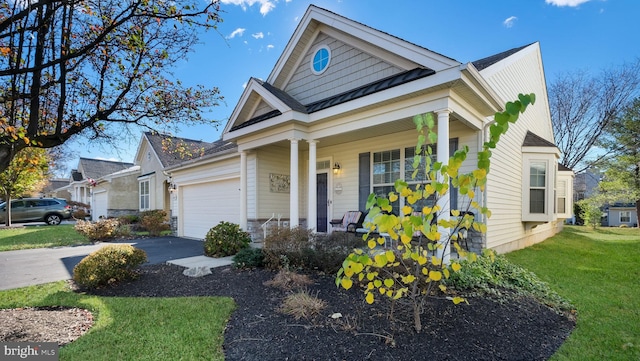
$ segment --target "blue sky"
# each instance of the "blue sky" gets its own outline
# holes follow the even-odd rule
[[[540,42],[547,83],[553,82],[559,74],[576,70],[585,70],[595,73],[640,58],[640,1],[634,0],[316,0],[222,0],[223,20],[216,32],[206,32],[201,39],[202,44],[173,73],[187,85],[200,84],[219,87],[226,101],[211,112],[212,117],[221,122],[217,130],[211,126],[186,127],[176,136],[207,141],[217,140],[250,77],[266,79],[309,5],[313,4],[465,63],[537,41]],[[98,145],[74,145],[77,156],[117,160],[132,162],[140,137],[123,143],[120,150]],[[70,167],[77,165],[77,158],[70,162]]]

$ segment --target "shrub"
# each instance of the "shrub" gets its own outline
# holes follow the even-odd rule
[[[90,214],[83,209],[78,209],[72,213],[72,217],[76,219],[83,220],[85,220],[89,215]]]
[[[314,237],[313,233],[309,230],[299,227],[292,228],[284,227],[272,229],[272,232],[265,238],[263,252],[265,256],[265,266],[270,269],[275,269],[304,268],[308,268],[308,251],[312,245]]]
[[[237,268],[246,269],[264,267],[264,255],[262,249],[250,247],[242,249],[234,256],[233,261],[233,266]]]
[[[120,224],[125,225],[138,223],[140,220],[139,216],[135,215],[123,215],[118,217]]]
[[[273,279],[264,282],[264,285],[277,288],[286,291],[290,291],[294,289],[299,289],[312,284],[313,283],[310,278],[306,275],[299,274],[291,271],[285,270],[280,270]]]
[[[532,272],[510,262],[503,255],[496,255],[494,251],[487,251],[474,262],[463,261],[459,272],[452,273],[450,278],[443,282],[449,287],[461,291],[473,294],[489,294],[500,297],[508,298],[512,295],[521,296],[529,296],[559,311],[567,311],[572,309],[571,304],[550,288],[548,284],[542,281]]]
[[[136,268],[148,260],[146,254],[143,250],[125,244],[118,245],[108,245],[90,254],[83,259],[74,267],[73,274],[73,278],[75,282],[84,287],[91,289],[100,287],[127,280],[134,279],[137,277]]]
[[[237,254],[240,250],[248,247],[251,239],[248,233],[241,230],[239,225],[224,221],[210,229],[205,237],[204,246],[204,252],[206,256],[215,257],[224,257]]]
[[[167,213],[163,210],[150,210],[148,211],[144,211],[140,213],[140,226],[147,230],[150,236],[156,237],[160,235],[162,231],[170,230],[170,226],[167,222]]]
[[[330,274],[335,274],[340,269],[345,258],[356,248],[365,246],[362,238],[351,233],[343,232],[335,232],[328,235],[319,235],[312,250],[307,251],[307,261],[310,269],[321,271]]]
[[[265,256],[265,266],[270,269],[277,270],[302,269],[319,271],[327,273],[336,273],[340,268],[344,259],[354,248],[363,246],[363,240],[351,233],[341,232],[335,232],[329,235],[318,235],[301,227],[275,229],[265,240],[263,252]]]
[[[95,222],[80,220],[79,219],[74,227],[76,231],[93,241],[109,239],[116,237],[118,235],[117,231],[120,224],[117,219],[102,219]]]

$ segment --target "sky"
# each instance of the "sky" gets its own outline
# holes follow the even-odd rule
[[[416,44],[464,63],[474,61],[507,50],[536,42],[540,43],[547,84],[563,74],[579,70],[595,74],[640,58],[640,1],[634,0],[318,0],[221,0],[222,20],[217,30],[202,34],[201,42],[173,72],[186,86],[199,84],[220,89],[224,101],[208,115],[219,122],[217,128],[212,125],[185,127],[175,136],[212,142],[218,140],[250,77],[266,80],[309,5],[312,4]],[[69,160],[68,169],[75,168],[78,157],[95,158],[133,162],[140,137],[123,140],[118,148],[80,141],[71,143],[77,158]]]

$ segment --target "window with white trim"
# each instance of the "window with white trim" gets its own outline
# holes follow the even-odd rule
[[[139,205],[140,211],[149,210],[150,208],[150,183],[149,179],[145,179],[147,180],[141,180],[139,183]]]
[[[555,170],[557,166],[555,154],[525,154],[523,154],[522,195],[522,222],[528,222],[545,223],[557,219],[556,208],[556,198],[557,194],[556,185],[557,176]]]
[[[409,147],[405,149],[404,172],[405,170],[404,179],[409,185],[415,185],[425,183],[430,183],[431,181],[427,179],[425,172],[426,166],[426,157],[422,156],[414,179],[412,176],[415,171],[413,165],[415,155],[416,151],[416,147]],[[435,193],[429,197],[430,198],[419,200],[413,209],[420,210],[425,206],[434,207],[436,200]],[[432,152],[430,155],[431,164],[436,163],[437,156],[436,152],[437,146],[437,145],[431,145]],[[423,150],[423,155],[427,153],[427,146],[425,146]]]
[[[395,180],[400,178],[401,174],[401,165],[400,152],[399,148],[394,150],[378,152],[373,153],[373,193],[379,196],[387,196],[389,192],[394,191],[394,184]],[[396,201],[392,203],[394,214],[399,214],[399,202]]]
[[[631,221],[631,212],[629,211],[620,211],[620,223],[630,223]]]
[[[562,214],[567,213],[567,209],[566,205],[567,201],[566,193],[567,187],[567,182],[564,180],[559,180],[558,182],[557,193],[557,212],[555,213]]]
[[[530,178],[529,190],[530,194],[529,211],[532,214],[542,214],[546,213],[546,206],[545,202],[547,189],[546,184],[546,162],[531,162],[529,174]]]
[[[397,179],[403,179],[410,185],[415,185],[429,182],[424,171],[426,158],[422,157],[421,162],[418,168],[415,178],[411,178],[414,171],[413,164],[415,153],[415,147],[407,147],[407,148],[391,150],[372,153],[373,157],[372,166],[372,189],[375,194],[379,196],[388,196],[389,192],[395,191],[394,184]],[[413,205],[414,209],[418,210],[426,206],[433,206],[436,201],[435,195],[431,195],[428,199],[424,199]],[[457,188],[450,187],[449,192],[451,209],[457,209],[458,199]],[[393,211],[394,214],[399,214],[400,207],[404,206],[404,200],[401,196],[398,201],[392,203]],[[458,141],[456,137],[450,140],[450,151],[452,155],[457,148]],[[437,144],[432,144],[430,158],[432,163],[436,161],[436,154]],[[425,153],[427,148],[425,145]]]
[[[315,49],[313,53],[310,65],[312,73],[316,75],[322,74],[328,67],[330,63],[331,57],[331,52],[330,48],[326,45],[322,45]]]

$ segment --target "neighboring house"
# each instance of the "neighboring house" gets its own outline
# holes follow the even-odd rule
[[[614,203],[616,204],[609,205],[606,211],[608,223],[607,226],[613,226],[617,227],[623,225],[631,227],[638,227],[638,220],[637,211],[635,203]]]
[[[574,202],[576,202],[590,197],[594,192],[598,186],[601,177],[600,175],[589,170],[575,175],[574,186]]]
[[[84,158],[80,157],[77,169],[72,169],[69,187],[72,201],[83,203],[91,206],[92,219],[96,220],[100,217],[116,216],[127,213],[136,208],[137,192],[137,184],[135,180],[139,174],[139,169],[131,169],[135,165],[130,163]],[[134,181],[130,181],[130,177],[134,177]],[[109,199],[110,195],[114,199]],[[132,197],[135,193],[136,197]]]
[[[174,209],[178,218],[178,235],[202,239],[207,230],[223,220],[239,223],[256,240],[262,237],[261,226],[271,218],[283,218],[292,228],[299,225],[320,232],[329,232],[331,219],[341,218],[347,211],[364,210],[366,199],[371,192],[383,194],[391,190],[397,177],[410,181],[410,165],[417,137],[412,118],[417,114],[432,112],[437,120],[438,145],[433,147],[438,161],[446,161],[454,150],[466,144],[471,150],[462,170],[466,172],[476,168],[477,152],[481,148],[495,113],[503,110],[506,101],[517,99],[518,93],[535,93],[537,99],[511,128],[494,151],[485,195],[478,194],[476,200],[494,213],[490,219],[478,218],[489,226],[485,237],[477,237],[478,246],[504,252],[539,242],[561,230],[564,218],[571,218],[573,171],[558,167],[559,150],[554,143],[539,43],[533,43],[473,62],[463,63],[315,6],[310,5],[267,80],[250,79],[222,134],[222,139],[201,158],[168,168],[178,191]],[[448,202],[443,202],[443,212],[462,207],[462,198],[453,190]]]
[[[71,198],[71,194],[69,191],[69,179],[65,178],[53,178],[48,180],[41,193],[43,197],[51,197],[64,199],[70,202]]]
[[[135,164],[140,167],[140,173],[137,180],[138,184],[138,210],[142,211],[159,209],[165,211],[171,218],[173,228],[177,227],[177,216],[171,213],[171,198],[175,191],[175,186],[165,169],[195,157],[203,156],[205,151],[211,147],[211,143],[149,132],[145,132],[142,136],[134,160]]]
[[[91,188],[91,218],[95,221],[101,218],[107,218],[138,214],[138,177],[140,174],[140,166],[132,166],[123,170],[103,176],[95,180],[95,184]]]

